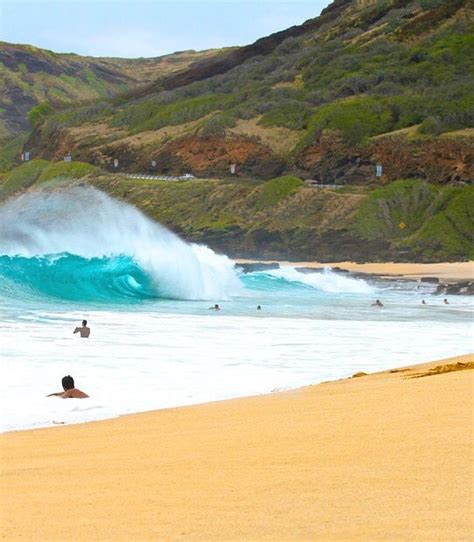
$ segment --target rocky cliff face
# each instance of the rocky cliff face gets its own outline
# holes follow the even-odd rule
[[[381,184],[402,178],[421,178],[436,183],[471,182],[474,178],[474,130],[465,130],[459,133],[452,133],[446,136],[414,139],[408,138],[406,134],[392,135],[375,138],[365,147],[353,147],[343,142],[337,135],[331,134],[321,138],[318,144],[309,146],[297,157],[295,165],[302,174],[325,183],[363,183],[376,180],[375,165],[382,165],[383,174],[379,180]]]
[[[38,143],[43,149],[41,156],[51,160],[62,160],[63,156],[70,153],[78,160],[85,161],[112,171],[114,158],[119,160],[119,171],[159,173],[176,175],[191,173],[199,177],[226,177],[230,175],[230,165],[235,165],[235,175],[245,177],[270,178],[287,172],[325,184],[361,184],[377,182],[382,184],[401,178],[419,178],[441,184],[462,182],[469,183],[474,180],[474,128],[439,136],[413,139],[402,133],[375,138],[363,146],[352,146],[344,142],[337,133],[324,134],[317,143],[307,147],[295,156],[284,157],[258,138],[229,134],[225,137],[213,136],[185,135],[167,142],[158,141],[154,138],[136,137],[115,139],[107,129],[102,137],[100,130],[85,130],[61,129],[47,137],[40,138]],[[381,164],[384,172],[380,179],[375,176],[375,166]],[[30,139],[30,148],[36,148],[36,139]]]

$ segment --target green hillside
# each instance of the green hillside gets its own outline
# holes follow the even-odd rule
[[[364,182],[373,176],[375,162],[387,163],[386,178],[421,177],[434,182],[466,181],[472,179],[472,128],[474,124],[473,74],[474,54],[473,12],[470,0],[338,0],[325,9],[319,17],[243,48],[195,64],[186,71],[161,79],[146,91],[115,102],[106,101],[45,116],[29,144],[37,155],[58,160],[65,149],[58,143],[65,138],[76,158],[110,169],[114,158],[120,158],[122,168],[132,171],[148,171],[152,158],[160,172],[192,172],[198,175],[225,175],[234,163],[238,175],[267,177],[292,172],[304,177],[314,177],[325,182]],[[424,155],[432,155],[427,165]],[[95,138],[89,137],[95,125]]]
[[[327,189],[309,187],[296,177],[280,177],[265,182],[237,180],[228,181],[210,180],[192,180],[176,182],[128,178],[123,176],[106,174],[87,164],[34,160],[11,171],[0,183],[0,199],[5,199],[28,189],[49,187],[60,179],[59,187],[64,187],[81,179],[120,199],[130,202],[151,217],[190,241],[202,243],[232,256],[300,260],[336,261],[342,260],[367,261],[453,261],[474,259],[474,238],[472,225],[474,217],[474,187],[449,187],[435,186],[420,180],[401,180],[376,190],[364,186]]]
[[[35,125],[45,113],[72,103],[89,102],[110,97],[153,82],[162,76],[174,73],[187,67],[196,60],[213,56],[215,51],[194,52],[186,51],[149,59],[131,59],[83,57],[73,54],[61,54],[27,45],[17,45],[0,42],[0,141],[31,128],[29,120]]]

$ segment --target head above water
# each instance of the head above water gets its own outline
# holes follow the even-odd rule
[[[84,327],[87,326],[87,320],[83,320],[82,322],[82,326]]]
[[[261,305],[258,305],[257,308],[257,310],[261,310]]]
[[[74,383],[74,379],[69,375],[62,377],[62,384],[63,388],[65,391],[69,389],[74,389],[75,387]]]

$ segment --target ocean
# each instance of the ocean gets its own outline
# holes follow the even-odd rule
[[[227,257],[202,246],[188,244],[128,204],[113,199],[90,186],[77,186],[67,189],[30,192],[9,201],[0,208],[0,276],[1,432],[97,420],[131,413],[272,392],[347,377],[359,371],[370,372],[472,352],[473,348],[473,303],[468,296],[451,296],[445,306],[441,297],[432,295],[435,286],[411,281],[388,281],[360,278],[326,269],[321,272],[303,273],[292,267],[244,273]],[[61,391],[61,377],[70,374],[90,398],[63,400],[46,394]],[[86,318],[92,331],[90,339],[82,339],[72,331]],[[385,303],[382,309],[370,306],[377,297]],[[221,311],[209,309],[218,303]]]

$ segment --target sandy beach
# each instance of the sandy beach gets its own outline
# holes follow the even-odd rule
[[[293,391],[134,415],[100,422],[0,434],[2,461],[1,510],[2,538],[9,540],[300,540],[472,540],[474,529],[472,517],[473,371],[474,354],[407,368],[316,385]]]
[[[277,263],[281,266],[306,267],[311,268],[338,267],[351,271],[378,275],[389,278],[403,277],[406,278],[419,279],[422,277],[435,277],[439,278],[441,282],[456,282],[461,281],[474,280],[474,261],[464,262],[422,263],[396,263],[392,262],[380,263],[366,263],[360,264],[346,261],[342,262],[323,263],[319,262],[296,262],[269,260],[264,263]],[[256,263],[260,260],[236,259],[237,263]]]

